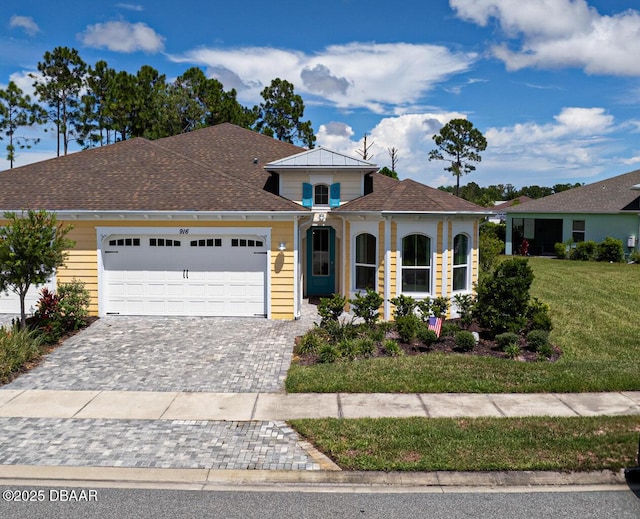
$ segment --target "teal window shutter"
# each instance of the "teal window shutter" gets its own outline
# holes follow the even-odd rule
[[[330,186],[330,199],[329,204],[331,208],[339,207],[340,203],[340,183],[335,183]]]
[[[312,207],[313,203],[313,186],[309,183],[303,183],[302,196],[302,205],[305,207]]]

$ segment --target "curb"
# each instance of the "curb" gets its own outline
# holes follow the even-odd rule
[[[229,489],[236,487],[260,489],[299,490],[302,486],[311,491],[329,487],[352,491],[356,487],[372,490],[388,489],[393,490],[411,489],[424,491],[437,490],[444,492],[458,489],[505,490],[509,488],[526,488],[530,491],[549,491],[549,487],[556,487],[563,491],[570,487],[586,487],[600,486],[611,487],[622,486],[629,488],[624,471],[602,471],[567,473],[545,471],[495,472],[355,472],[330,470],[310,471],[258,470],[168,469],[127,468],[111,467],[15,466],[0,466],[0,485],[16,484],[41,486],[45,485],[110,486],[185,487],[202,490]]]

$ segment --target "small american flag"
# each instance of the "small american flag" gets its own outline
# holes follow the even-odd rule
[[[442,318],[430,317],[429,316],[428,325],[428,329],[434,331],[438,337],[440,336],[442,324]]]

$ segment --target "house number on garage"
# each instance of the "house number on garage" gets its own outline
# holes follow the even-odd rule
[[[179,229],[179,234],[184,235],[190,234],[189,233],[189,229],[187,228],[183,228]]]

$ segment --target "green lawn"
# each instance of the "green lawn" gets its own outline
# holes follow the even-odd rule
[[[617,470],[635,465],[640,427],[640,417],[555,418],[501,418],[445,419],[414,418],[401,420],[392,418],[341,420],[337,419],[295,420],[291,422],[294,428],[345,470],[406,471],[485,471],[508,470],[545,470],[564,471]]]
[[[285,387],[290,392],[569,392],[640,390],[640,265],[564,261],[531,257],[530,262],[535,274],[531,294],[550,304],[554,327],[550,340],[564,352],[560,360],[554,363],[545,362],[527,363],[510,360],[457,355],[430,354],[419,356],[348,361],[310,366],[291,365]]]

